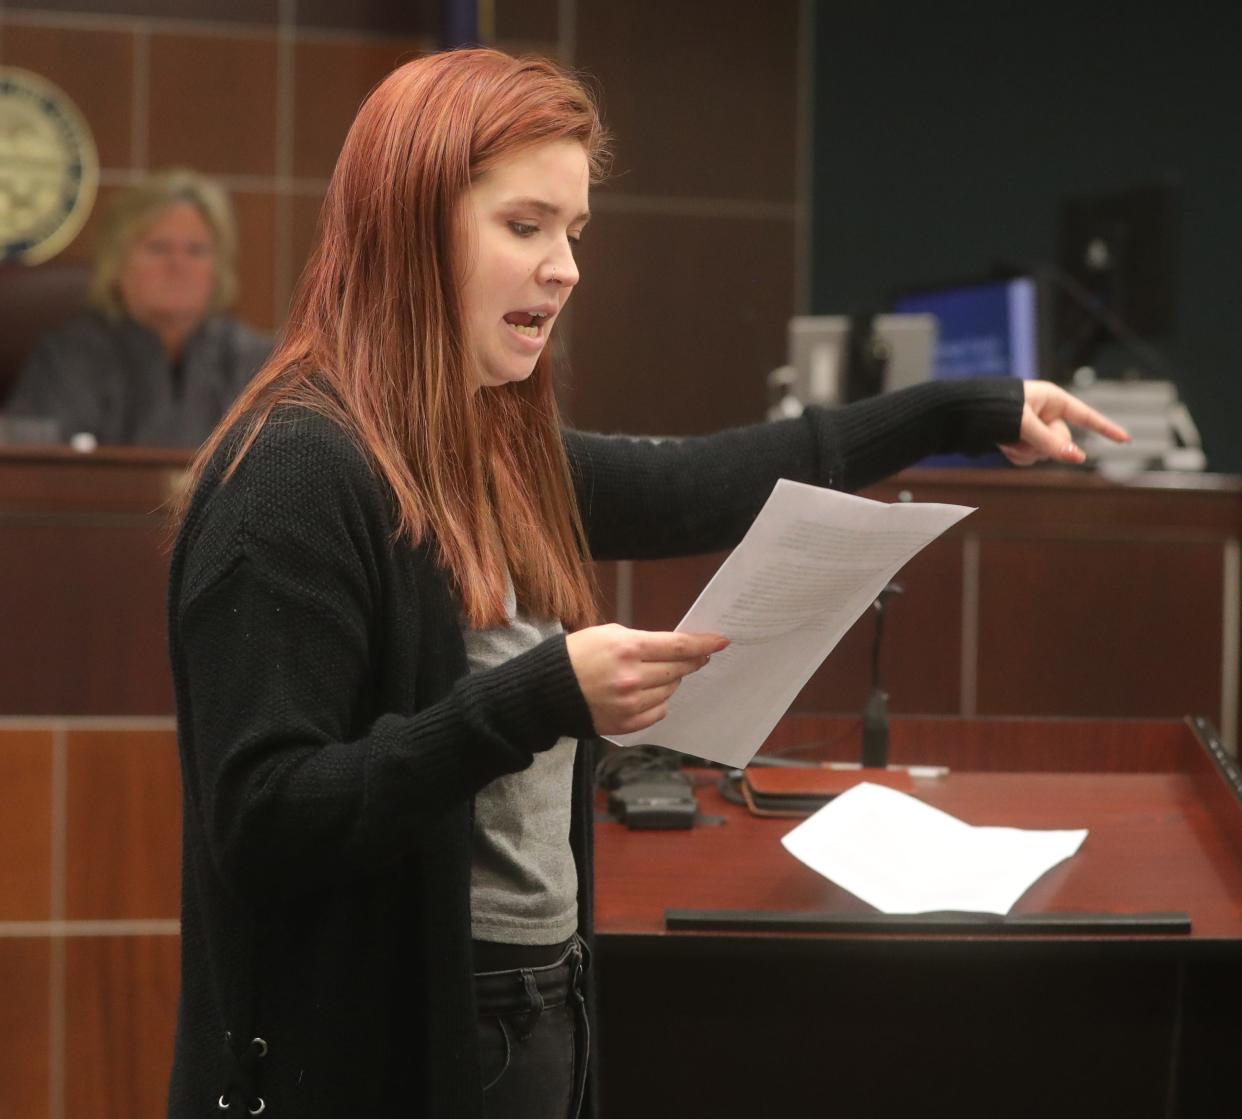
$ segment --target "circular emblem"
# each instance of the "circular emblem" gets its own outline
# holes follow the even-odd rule
[[[98,158],[89,126],[65,93],[38,75],[16,68],[0,66],[0,261],[33,264],[48,259],[66,246],[82,227],[94,201],[98,179]]]

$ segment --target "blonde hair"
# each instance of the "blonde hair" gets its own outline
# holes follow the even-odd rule
[[[235,265],[237,236],[232,207],[226,192],[211,180],[189,169],[169,169],[151,174],[138,183],[122,191],[109,206],[97,236],[89,298],[90,304],[111,317],[119,317],[125,310],[118,287],[118,277],[131,244],[165,209],[179,203],[189,203],[197,208],[211,233],[215,254],[215,283],[210,306],[213,312],[230,306],[236,295],[237,286]]]

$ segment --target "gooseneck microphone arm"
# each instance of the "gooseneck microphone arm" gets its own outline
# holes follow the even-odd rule
[[[899,584],[890,582],[879,593],[873,604],[876,615],[871,658],[872,686],[863,714],[863,731],[862,764],[864,768],[885,768],[888,763],[888,694],[881,688],[880,671],[880,656],[884,621],[887,599],[904,592]]]

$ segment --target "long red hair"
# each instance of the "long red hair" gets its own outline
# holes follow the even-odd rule
[[[295,403],[328,415],[350,432],[392,492],[398,514],[397,535],[413,544],[434,539],[440,563],[457,588],[468,624],[480,628],[503,624],[506,569],[524,608],[576,628],[595,619],[595,604],[586,548],[561,438],[551,356],[545,348],[528,380],[481,391],[470,360],[459,299],[462,234],[458,206],[474,180],[504,158],[541,143],[569,139],[583,143],[595,181],[601,176],[608,142],[594,100],[581,83],[548,61],[479,49],[428,55],[401,66],[376,87],[359,111],[343,145],[321,212],[318,241],[294,295],[285,329],[276,349],[195,457],[186,494],[191,493],[223,441],[240,425],[241,439],[224,475],[226,482],[277,406]]]

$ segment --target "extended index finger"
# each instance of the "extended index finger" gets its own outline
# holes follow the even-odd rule
[[[712,634],[676,632],[649,632],[644,632],[639,651],[641,659],[645,661],[660,661],[691,660],[717,653],[728,645],[728,639],[719,634]]]
[[[1073,425],[1095,431],[1116,442],[1125,443],[1130,442],[1130,435],[1125,429],[1079,399],[1071,395],[1067,395],[1062,417]]]

